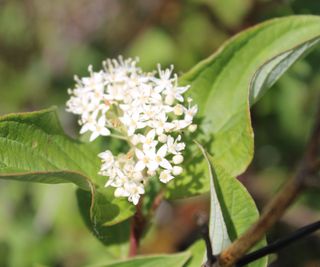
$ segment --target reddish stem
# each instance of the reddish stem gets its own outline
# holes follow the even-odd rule
[[[133,219],[132,223],[131,221],[130,229],[129,248],[129,257],[133,257],[138,254],[137,253],[137,252],[139,244],[139,240],[137,238],[135,231],[135,227],[134,222],[135,220]]]
[[[143,198],[141,198],[137,206],[136,207],[136,212],[131,222],[130,229],[129,246],[130,244],[129,251],[129,257],[137,256],[141,236],[142,236],[144,230],[146,225],[146,219],[143,214],[142,211],[142,206]]]

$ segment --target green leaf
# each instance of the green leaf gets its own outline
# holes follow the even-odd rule
[[[72,171],[45,171],[23,172],[14,172],[17,170],[9,168],[5,167],[6,168],[0,168],[0,179],[13,180],[27,182],[33,182],[50,184],[69,183],[73,183],[84,190],[91,191],[93,190],[93,185],[90,179],[82,174]]]
[[[218,254],[232,242],[243,233],[259,218],[259,213],[251,196],[238,180],[228,174],[216,164],[214,158],[210,156],[200,144],[197,144],[202,152],[208,165],[210,181],[211,200],[210,219],[209,223],[210,235],[214,254]],[[267,258],[264,258],[248,266],[266,266],[267,262]],[[254,249],[260,248],[266,244],[266,240],[262,240]]]
[[[207,153],[202,146],[198,143],[196,143],[200,149],[204,157],[208,167],[208,171],[206,176],[210,178],[210,211],[209,228],[209,232],[213,251],[214,255],[217,255],[231,243],[228,233],[226,224],[224,220],[220,203],[220,198],[219,200],[216,192],[216,188],[218,185],[213,173],[213,167],[208,157]]]
[[[209,135],[212,140],[210,148],[210,152],[226,171],[233,175],[237,175],[244,171],[252,159],[253,153],[253,132],[251,126],[249,107],[249,91],[253,102],[267,89],[304,53],[316,45],[320,39],[320,18],[315,16],[293,16],[268,21],[243,32],[234,37],[213,55],[200,63],[182,77],[181,83],[192,85],[189,92],[194,100],[199,106],[199,116],[203,117],[201,128],[205,136]]]
[[[285,71],[307,51],[314,46],[319,43],[320,38],[317,37],[283,53],[276,56],[261,66],[256,72],[253,77],[251,81],[249,93],[250,93],[249,99],[251,105],[255,103],[279,78]]]
[[[0,179],[7,179],[48,183],[60,183],[72,182],[85,190],[89,190],[91,186],[87,185],[99,180],[97,173],[99,169],[99,160],[96,154],[86,145],[72,139],[65,135],[58,121],[55,108],[35,112],[6,115],[0,118]]]
[[[123,200],[122,206],[118,204],[119,198],[109,198],[108,193],[106,193],[102,190],[95,193],[95,198],[94,200],[95,206],[91,209],[92,198],[90,193],[79,188],[76,193],[79,209],[82,217],[87,227],[104,245],[117,245],[120,250],[120,245],[128,241],[129,235],[130,222],[126,219],[133,214],[134,210],[126,208],[128,201],[124,199]],[[113,204],[113,200],[118,203]],[[131,204],[130,207],[135,208]]]
[[[62,129],[58,120],[55,107],[49,109],[36,112],[13,114],[0,117],[0,179],[46,183],[50,184],[65,183],[73,183],[82,189],[88,191],[88,203],[86,212],[91,213],[93,219],[100,224],[113,225],[126,219],[134,214],[134,207],[126,200],[113,197],[113,192],[109,189],[95,189],[95,187],[103,184],[105,179],[104,177],[98,175],[101,163],[94,149],[88,145],[72,139],[66,135]]]
[[[214,54],[197,65],[180,79],[180,84],[191,84],[188,93],[199,107],[198,117],[201,136],[197,138],[203,145],[215,159],[215,164],[217,164],[233,177],[242,173],[252,160],[254,149],[253,133],[250,116],[250,104],[254,104],[280,77],[293,63],[320,42],[320,18],[316,16],[293,16],[271,20],[244,31],[232,38]],[[186,162],[186,173],[176,182],[171,183],[168,195],[173,198],[182,197],[208,192],[209,188],[209,181],[203,175],[204,164],[198,160]],[[196,151],[192,156],[199,156]]]
[[[204,241],[200,240],[199,240],[189,247],[187,251],[188,251],[191,253],[191,257],[184,267],[197,267],[201,266],[204,261],[204,259],[203,255],[206,248],[205,249],[205,245]]]
[[[136,266],[143,267],[161,267],[165,266],[176,267],[182,267],[186,263],[190,256],[190,252],[182,252],[184,253],[179,253],[168,255],[161,255],[143,256],[139,256],[128,260],[111,263],[105,265],[101,265],[98,267],[138,267]]]
[[[204,155],[208,170],[204,175],[211,180],[210,186],[211,192],[211,203],[209,227],[210,229],[210,237],[212,244],[214,254],[218,254],[232,242],[229,241],[234,241],[246,231],[250,225],[257,221],[259,217],[259,213],[252,198],[246,189],[238,180],[231,176],[222,168],[216,163],[213,157],[209,155],[201,145],[197,144]],[[203,242],[197,242],[188,249],[192,253],[192,257],[186,266],[190,267],[199,266],[204,262],[204,252],[205,248]],[[263,267],[267,265],[267,256],[249,265],[251,267]],[[254,250],[266,245],[266,241],[262,239],[254,248]]]
[[[126,219],[135,213],[136,210],[136,206],[129,204],[127,198],[116,198],[114,195],[114,191],[110,187],[106,188],[99,189],[95,192],[94,199],[95,206],[93,208],[91,216],[93,221],[97,224],[104,226],[111,226],[120,222]]]

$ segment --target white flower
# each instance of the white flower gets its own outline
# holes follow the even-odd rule
[[[148,150],[144,150],[144,152],[138,149],[136,149],[136,155],[138,159],[138,161],[135,167],[136,171],[141,171],[147,167],[150,172],[154,171],[160,166],[163,168],[167,169],[171,169],[172,167],[170,163],[165,157],[167,153],[167,147],[168,146],[164,145],[156,152],[154,148]]]
[[[161,92],[165,89],[171,88],[173,83],[174,79],[171,78],[171,75],[173,70],[173,66],[171,65],[169,69],[161,70],[161,66],[162,65],[158,64],[158,70],[159,78],[155,78],[151,79],[155,82],[155,91],[157,92]]]
[[[179,116],[183,114],[184,113],[184,109],[182,105],[180,104],[178,104],[174,106],[173,111],[175,115]]]
[[[161,172],[159,178],[162,183],[167,183],[175,177],[171,174],[170,170],[164,170],[162,171]]]
[[[100,89],[103,89],[104,85],[104,76],[103,71],[97,72],[93,72],[93,69],[91,64],[88,68],[88,69],[90,73],[90,77],[85,77],[80,80],[83,86],[84,90],[95,91],[95,90],[100,91]]]
[[[185,143],[181,142],[179,143],[180,139],[181,141],[181,136],[179,135],[175,141],[174,138],[168,135],[167,142],[168,151],[173,154],[179,154],[180,152],[181,151],[185,149]]]
[[[101,168],[102,171],[105,170],[109,169],[114,163],[115,161],[114,157],[111,151],[110,150],[106,150],[106,151],[99,154],[98,155],[102,160],[103,164]]]
[[[193,132],[197,127],[193,123],[193,119],[198,109],[196,105],[191,106],[192,99],[188,98],[186,102],[183,96],[190,86],[178,86],[178,77],[173,71],[173,66],[163,70],[158,64],[158,72],[144,73],[137,65],[137,60],[119,58],[117,59],[108,59],[103,63],[104,69],[95,73],[90,65],[89,68],[90,76],[82,78],[75,77],[76,84],[74,89],[69,89],[70,98],[67,103],[67,111],[71,112],[80,116],[79,122],[81,126],[80,133],[91,132],[90,142],[100,136],[109,136],[113,130],[112,137],[127,141],[130,148],[126,154],[113,155],[111,151],[107,150],[98,155],[101,159],[101,166],[99,174],[109,178],[105,185],[115,187],[114,196],[119,197],[127,197],[129,201],[136,205],[144,191],[144,186],[152,176],[158,177],[161,182],[166,183],[182,173],[183,152],[185,145],[179,132],[183,130]]]
[[[135,205],[137,205],[139,201],[140,197],[140,195],[145,193],[143,185],[138,183],[132,182],[127,182],[124,187],[125,191],[128,195],[128,200],[134,204]]]
[[[134,113],[130,115],[129,114],[125,114],[124,116],[120,118],[120,121],[127,127],[128,135],[128,136],[132,136],[136,130],[136,129],[140,129],[145,127],[146,123],[142,121],[138,113]]]
[[[157,152],[155,156],[154,161],[156,162],[157,166],[157,168],[154,169],[156,169],[160,166],[165,169],[171,169],[172,167],[169,161],[165,158],[167,154],[167,145],[165,144],[160,147],[160,148]]]
[[[114,193],[116,197],[126,197],[130,196],[130,193],[125,189],[127,188],[122,187],[118,187],[117,189],[116,187],[115,193]]]
[[[188,86],[180,87],[176,85],[174,86],[166,89],[165,93],[167,96],[168,97],[172,97],[170,98],[176,99],[180,102],[183,102],[184,100],[183,96],[181,95],[184,94],[190,87]],[[177,77],[175,77],[175,81],[177,84]]]
[[[147,168],[150,170],[152,170],[154,165],[153,156],[154,158],[154,153],[150,150],[142,151],[138,149],[135,150],[135,151],[137,159],[137,162],[135,166],[135,170],[137,171],[141,171]]]
[[[184,110],[185,118],[183,119],[189,122],[192,122],[193,118],[197,112],[198,110],[198,109],[197,105],[192,106],[194,107],[184,108]]]
[[[139,137],[139,142],[143,144],[143,150],[149,150],[155,148],[158,143],[158,141],[154,140],[155,138],[156,133],[154,129],[153,129],[149,131],[146,136],[140,134]]]
[[[100,117],[96,124],[94,124],[92,128],[88,130],[92,131],[92,133],[90,137],[90,141],[91,141],[95,140],[98,136],[106,136],[110,135],[110,131],[109,129],[105,127],[106,123],[106,120],[104,116]]]
[[[157,119],[153,121],[152,121],[149,123],[150,127],[154,128],[156,131],[157,135],[160,135],[164,133],[164,132],[168,132],[172,129],[174,128],[174,124],[170,122],[167,122],[168,119],[166,115],[162,113],[157,117]]]
[[[80,130],[80,134],[82,134],[88,131],[94,131],[95,128],[97,123],[96,116],[98,115],[95,113],[90,114],[88,117],[82,120],[84,121],[82,126]]]

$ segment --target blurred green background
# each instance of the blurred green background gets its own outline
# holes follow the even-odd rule
[[[77,136],[76,117],[65,112],[65,103],[68,97],[67,89],[74,86],[73,75],[86,75],[89,63],[97,70],[105,58],[119,56],[139,56],[142,68],[153,70],[158,62],[165,66],[173,63],[177,72],[184,72],[202,59],[213,53],[226,39],[244,29],[270,18],[298,14],[320,14],[320,1],[316,0],[158,0],[70,0],[66,1],[58,0],[0,0],[0,115],[12,112],[36,110],[54,105],[58,106],[63,126],[70,135]],[[112,252],[104,247],[86,229],[78,212],[73,185],[50,186],[0,181],[0,267],[51,266],[80,266],[102,262],[113,258]],[[314,114],[320,98],[320,47],[304,59],[295,64],[253,109],[252,115],[255,132],[256,152],[254,161],[246,173],[239,177],[256,199],[258,206],[262,207],[282,182],[292,174],[301,155],[313,122]],[[319,191],[305,193],[283,219],[270,233],[269,240],[274,240],[297,228],[320,218],[320,200]],[[280,253],[279,258],[272,266],[320,266],[320,232],[304,241],[296,244]],[[207,199],[199,199],[193,203],[170,203],[170,210],[176,213],[163,228],[182,217],[189,216],[195,209],[207,207]],[[162,239],[162,244],[145,250],[146,253],[177,250],[187,243],[193,231],[192,226],[187,232],[177,236],[174,247],[171,240]]]

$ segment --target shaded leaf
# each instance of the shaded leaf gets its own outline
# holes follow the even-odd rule
[[[129,232],[130,224],[129,220],[125,220],[133,214],[129,208],[126,213],[126,209],[123,210],[124,207],[119,207],[119,205],[116,205],[111,202],[106,201],[105,194],[99,192],[99,191],[95,193],[95,205],[92,209],[92,213],[90,213],[91,205],[91,195],[89,192],[79,189],[76,191],[78,205],[82,217],[85,223],[88,228],[103,244],[108,245],[120,245],[127,242],[129,237]],[[125,205],[128,203],[121,203]]]

